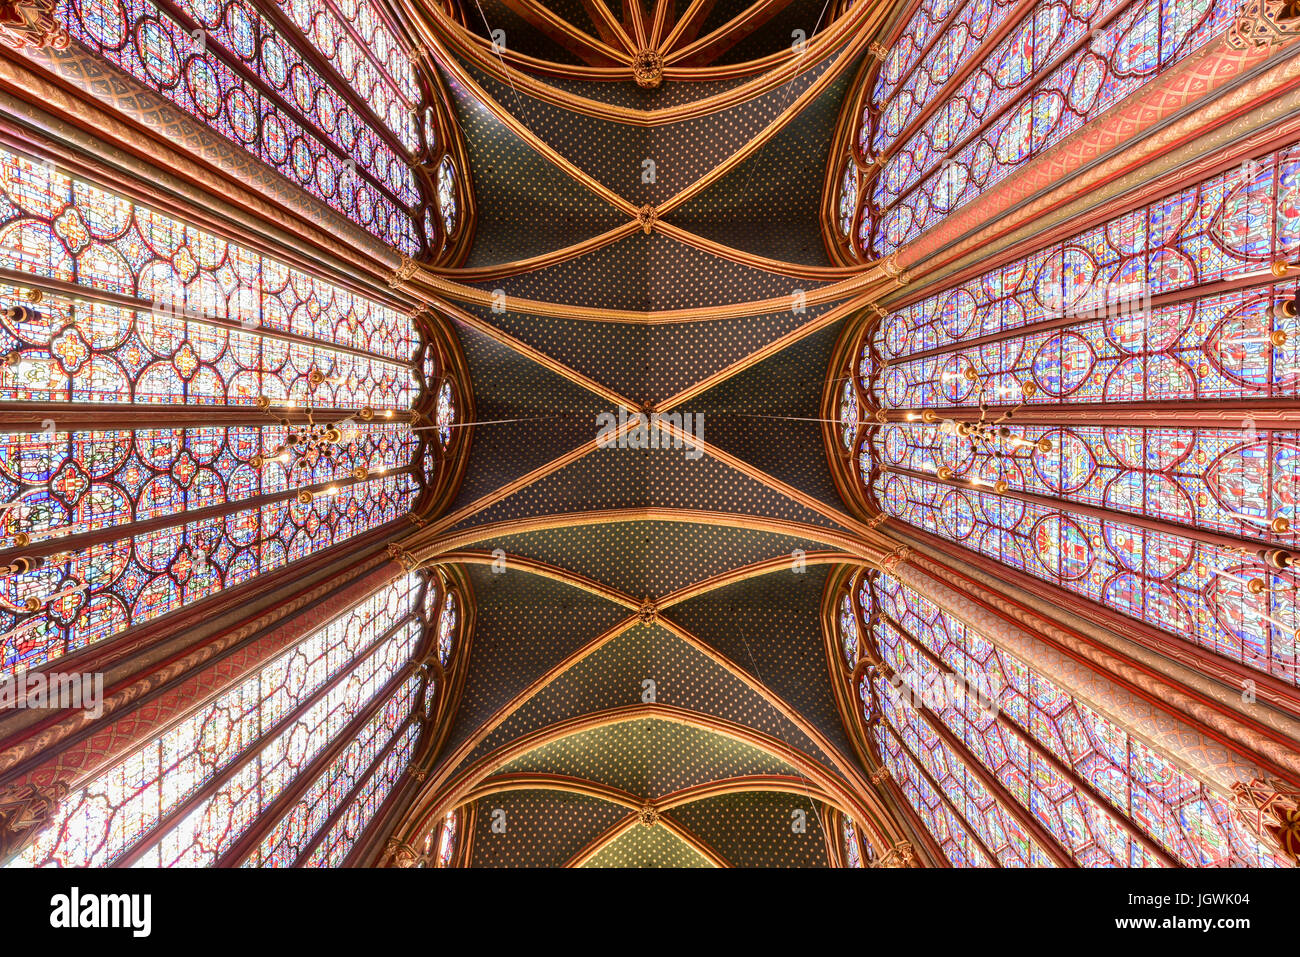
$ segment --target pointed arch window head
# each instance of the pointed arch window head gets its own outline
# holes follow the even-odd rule
[[[444,232],[446,236],[450,236],[454,233],[457,219],[456,188],[456,181],[455,170],[449,157],[444,157],[438,168],[437,179],[437,189],[438,205]]]
[[[437,566],[429,571],[428,581],[422,599],[422,617],[430,633],[429,650],[425,665],[430,677],[424,704],[425,716],[431,720],[449,710],[453,688],[451,680],[464,656],[463,651],[469,610],[466,605],[465,582],[447,567]]]
[[[845,817],[843,824],[842,839],[845,852],[846,866],[850,868],[862,868],[861,851],[857,841],[856,830],[851,819]]]
[[[446,136],[438,130],[448,128],[453,123],[451,110],[444,104],[426,112],[424,152],[419,167],[428,195],[421,217],[428,255],[442,262],[453,262],[469,251],[470,227],[472,223],[472,197],[468,178],[465,174],[467,158],[459,139]]]
[[[452,435],[452,429],[455,423],[456,408],[450,381],[444,381],[439,389],[436,414],[436,423],[438,427],[438,437],[444,448],[450,446]]]
[[[864,415],[852,451],[834,436],[841,489],[862,506],[975,556],[970,560],[1051,584],[1083,601],[1072,605],[1108,627],[1127,632],[1139,621],[1141,639],[1198,656],[1216,673],[1226,658],[1245,680],[1261,673],[1289,688],[1300,686],[1300,619],[1294,597],[1300,440],[1270,408],[1300,399],[1300,334],[1293,263],[1300,248],[1300,148],[1291,146],[1240,164],[949,287],[905,300],[844,348],[832,375],[853,374]],[[1269,687],[1276,700],[1289,701],[1285,687]]]
[[[1050,865],[1063,856],[1082,866],[1286,866],[1286,858],[1265,845],[1236,814],[1232,802],[1060,684],[893,575],[863,569],[847,585],[871,593],[876,614],[857,621],[869,649],[869,665],[858,681],[863,710],[849,713],[877,762],[886,767],[919,819],[952,866]],[[1047,845],[1026,826],[1032,818],[1045,828]],[[851,685],[855,669],[844,667],[839,680]]]
[[[1008,0],[922,3],[883,63],[865,75],[856,93],[848,98],[827,180],[835,192],[826,237],[846,261],[871,261],[888,256],[935,225],[1231,27],[1239,9],[1235,0],[1109,0],[1081,6],[1043,0],[1030,7]]]
[[[859,656],[857,618],[853,605],[853,598],[847,594],[841,597],[839,611],[840,642],[847,664],[850,669],[856,666]]]
[[[840,423],[842,440],[846,449],[851,449],[857,433],[860,415],[858,395],[858,391],[851,379],[846,378],[841,389],[838,414]]]

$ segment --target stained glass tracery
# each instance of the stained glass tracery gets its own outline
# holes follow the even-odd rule
[[[1231,802],[1068,690],[889,573],[862,572],[853,586],[869,592],[879,613],[858,619],[878,661],[861,680],[864,727],[879,757],[952,866],[1014,866],[1051,864],[1005,803],[1013,800],[1044,826],[1059,849],[1081,866],[1285,866],[1286,861],[1261,843],[1237,818]],[[999,783],[999,796],[970,771],[974,762]]]
[[[409,209],[419,201],[419,187],[398,140],[371,117],[374,108],[402,110],[402,98],[390,88],[370,87],[368,108],[357,108],[348,81],[364,87],[372,72],[370,55],[353,49],[351,35],[334,22],[330,6],[316,14],[306,36],[339,66],[346,57],[352,75],[331,83],[258,9],[243,0],[215,4],[184,0],[163,8],[147,0],[62,0],[56,11],[76,41],[162,95],[363,228],[410,256],[420,251]],[[306,6],[286,4],[289,11],[311,18]],[[398,114],[393,122],[410,140],[411,132]]]
[[[267,11],[246,0],[165,0],[59,0],[55,12],[76,44],[118,68],[380,240],[408,256],[432,258],[444,252],[457,218],[454,183],[444,183],[455,143],[436,78],[420,73],[409,44],[374,0],[306,4],[295,0],[271,0]],[[426,222],[425,211],[440,209],[445,226]]]
[[[1237,14],[1232,0],[1127,0],[1082,4],[1045,0],[1029,6],[1004,0],[922,3],[862,93],[860,112],[846,156],[837,159],[836,227],[855,257],[870,260],[889,255],[1145,85],[1150,80],[1225,31]]]
[[[413,614],[421,577],[413,572],[399,579],[305,637],[294,646],[130,754],[68,796],[49,825],[14,863],[29,866],[101,866],[125,861],[156,866],[211,864],[237,839],[260,809],[264,809],[376,694],[402,672],[415,651],[422,631]],[[405,682],[394,692],[396,707],[409,713],[411,688]],[[277,830],[267,837],[268,864],[276,852],[287,855]],[[299,815],[292,826],[304,823]]]
[[[890,313],[864,346],[856,372],[868,406],[886,410],[886,422],[858,430],[860,479],[871,501],[892,517],[1293,686],[1300,683],[1300,629],[1292,571],[1268,556],[1294,547],[1297,493],[1297,433],[1258,425],[1247,408],[1198,421],[1196,413],[1229,402],[1294,399],[1300,387],[1300,326],[1291,306],[1295,281],[1274,276],[1269,264],[1293,260],[1299,243],[1300,152],[1290,146],[1228,170]],[[1024,410],[999,424],[992,442],[970,439],[971,424],[983,420],[982,403],[994,412]],[[1150,411],[1149,421],[1100,423],[1112,402]]]
[[[388,305],[132,201],[122,195],[7,149],[0,151],[0,342],[0,400],[48,404],[53,417],[43,432],[12,432],[0,445],[0,548],[8,572],[0,580],[0,676],[37,667],[401,517],[442,466],[426,461],[424,433],[411,429],[407,414],[427,391],[425,371],[444,386],[437,401],[437,432],[444,448],[451,443],[455,413],[446,351],[423,347],[410,317]],[[311,407],[338,431],[324,450],[305,459],[284,450]],[[120,408],[118,426],[77,428],[83,402]],[[204,416],[238,410],[237,424],[204,425]],[[182,408],[194,425],[173,428],[167,420]]]
[[[440,623],[423,612],[420,604],[448,593],[440,571],[410,572],[379,589],[205,703],[68,795],[50,822],[10,866],[193,866],[240,863],[244,866],[337,866],[343,863],[411,761],[429,714],[416,710],[420,698],[433,696],[419,663],[420,654],[437,653]],[[236,862],[229,857],[256,820],[273,811],[274,816],[255,844]],[[288,807],[280,797],[292,788],[297,793]]]
[[[842,845],[844,850],[846,867],[855,869],[864,867],[862,850],[859,841],[855,824],[852,819],[845,816],[842,822]]]
[[[33,420],[0,437],[0,682],[117,638],[102,655],[202,620],[204,609],[233,610],[249,588],[214,603],[218,595],[303,559],[312,574],[359,545],[370,550],[445,486],[453,468],[464,362],[436,316],[426,323],[373,279],[381,263],[349,271],[278,244],[278,229],[260,229],[257,208],[226,213],[171,203],[167,191],[89,159],[72,172],[30,154],[67,155],[35,134],[0,149],[0,400]],[[296,641],[292,648],[237,679],[206,662],[199,686],[221,688],[180,702],[184,715],[142,741],[137,725],[129,752],[75,787],[14,866],[337,866],[347,861],[400,784],[437,720],[471,610],[453,575],[429,570],[403,576]],[[318,199],[402,254],[428,258],[464,238],[472,193],[457,138],[432,76],[417,70],[408,42],[374,0],[268,0],[58,0],[54,13],[82,49],[119,68],[87,94],[155,104],[131,80],[164,98],[298,187],[285,189],[268,169],[246,167],[298,213],[319,220]],[[245,160],[204,132],[204,159],[244,168]],[[421,214],[436,213],[427,242]]]
[[[435,867],[449,867],[455,852],[458,827],[458,815],[456,811],[450,811],[445,815],[436,835],[436,846],[434,834],[430,834],[427,841],[426,852],[437,849],[432,861]]]

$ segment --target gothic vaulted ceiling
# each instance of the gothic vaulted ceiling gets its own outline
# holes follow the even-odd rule
[[[490,0],[451,15],[429,7],[420,18],[456,107],[476,188],[475,242],[459,268],[412,270],[404,285],[451,317],[466,355],[478,422],[460,495],[409,547],[418,558],[466,561],[478,610],[460,707],[416,811],[473,807],[468,861],[477,865],[825,865],[829,859],[821,811],[865,790],[832,695],[819,613],[829,563],[853,559],[858,522],[844,511],[827,467],[818,415],[825,367],[857,288],[828,257],[819,224],[827,151],[844,97],[882,10],[865,3],[836,20],[822,2],[623,4]],[[644,442],[636,413],[663,415]]]

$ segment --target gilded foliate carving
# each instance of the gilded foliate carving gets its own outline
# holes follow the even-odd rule
[[[897,843],[876,862],[873,866],[884,868],[908,868],[915,865],[915,855],[909,842],[903,841]]]
[[[401,546],[395,543],[390,543],[387,550],[390,557],[399,564],[408,572],[416,569],[419,565],[418,559],[410,552]]]
[[[1228,32],[1227,41],[1230,46],[1237,49],[1255,48],[1285,43],[1300,35],[1300,0],[1245,0],[1240,10],[1238,18]]]
[[[48,822],[62,800],[67,796],[69,789],[65,782],[59,781],[49,787],[38,787],[30,784],[14,785],[0,790],[0,861],[15,852]]]
[[[43,48],[66,49],[70,43],[70,37],[66,29],[54,14],[55,6],[52,0],[0,0],[0,39],[11,46],[20,49],[28,48],[37,49]]]
[[[412,278],[419,268],[419,264],[413,259],[403,253],[398,267],[388,281],[390,287],[395,288]]]
[[[395,838],[390,838],[386,846],[386,853],[392,866],[402,868],[411,868],[415,866],[418,860],[418,854],[413,848]]]
[[[1249,783],[1240,782],[1232,786],[1238,816],[1248,827],[1276,849],[1281,851],[1295,863],[1300,863],[1300,791],[1278,780],[1253,779]]]

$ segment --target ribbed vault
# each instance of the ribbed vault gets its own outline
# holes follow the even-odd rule
[[[540,61],[572,67],[582,38],[565,45],[533,28],[527,42],[492,60],[479,55],[498,25],[510,38],[548,18],[573,18],[600,34],[605,19],[599,2],[550,5],[511,0],[481,6],[487,27],[429,10],[421,21],[438,68],[452,93],[478,189],[474,245],[462,268],[404,268],[396,281],[448,317],[460,335],[475,392],[476,424],[465,481],[450,509],[405,544],[414,559],[463,563],[477,603],[475,635],[459,709],[396,838],[415,844],[441,814],[462,807],[468,830],[465,861],[474,865],[663,866],[825,865],[830,858],[822,817],[832,807],[890,828],[845,734],[831,689],[819,614],[829,566],[863,557],[860,523],[844,511],[826,464],[818,419],[823,371],[844,319],[860,310],[882,274],[834,266],[816,227],[826,151],[847,88],[864,61],[868,30],[813,29],[802,56],[785,57],[794,25],[823,11],[798,2],[742,5],[692,3],[676,11],[708,34],[741,17],[753,28],[733,31],[737,58],[766,45],[773,58],[729,77],[664,73],[663,92],[635,87],[625,71],[600,75],[544,67]],[[637,447],[636,412],[691,413],[665,422],[659,447]],[[601,413],[613,416],[613,448],[598,442]],[[881,13],[861,4],[850,16],[863,26]],[[658,10],[671,31],[673,5]]]

